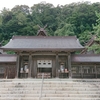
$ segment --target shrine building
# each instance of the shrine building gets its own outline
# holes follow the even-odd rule
[[[41,27],[37,34],[37,36],[13,36],[10,40],[5,46],[1,46],[1,49],[4,51],[12,51],[16,53],[14,54],[0,54],[0,78],[41,78],[43,73],[44,73],[44,78],[100,78],[100,55],[92,54],[77,54],[75,53],[80,51],[80,52],[85,49],[79,42],[79,40],[74,36],[48,36],[44,29],[42,28]]]

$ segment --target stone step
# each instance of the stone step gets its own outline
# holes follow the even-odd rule
[[[100,84],[73,84],[75,83],[71,84],[67,84],[61,83],[60,84],[54,83],[52,84],[48,83],[44,84],[43,82],[44,86],[65,86],[69,87],[68,86],[73,87],[77,86],[75,87],[81,86],[79,87],[84,86],[90,87],[95,86],[100,86]],[[0,84],[0,87],[5,86],[5,87],[10,86],[8,87],[15,86],[21,86],[19,85],[28,86],[41,86],[41,82],[40,84],[35,83],[37,84],[26,84],[28,83],[24,84],[22,83],[18,84],[14,84],[10,83],[11,84]]]
[[[42,97],[41,100],[100,100],[100,98],[94,98],[80,97]],[[0,97],[0,100],[39,100],[39,97],[33,97],[35,98],[31,97],[2,97],[4,98]]]
[[[72,87],[77,86],[75,87],[82,86],[87,86],[87,87],[91,86],[89,87],[94,86],[100,86],[100,84],[73,84],[75,83],[71,84],[66,84],[62,83],[58,84],[57,83],[49,84],[51,83],[46,83],[44,84],[43,82],[44,86],[74,86]],[[11,84],[0,84],[0,88],[1,86],[5,86],[5,87],[9,85],[10,86],[21,86],[19,85],[28,86],[38,86],[42,84],[38,84],[34,83],[36,84],[30,84],[32,83],[28,84],[29,83],[24,84],[24,83],[15,84],[9,83]]]
[[[83,87],[77,87],[79,88],[75,87],[51,87],[53,88],[49,87],[43,87],[43,90],[67,90],[65,91],[72,90],[76,90],[89,91],[100,91],[100,88],[96,87],[91,88],[87,87],[89,88]],[[20,90],[35,90],[40,89],[40,87],[36,87],[32,88],[31,87],[27,88],[18,87],[16,88],[0,88],[0,90],[1,90],[4,91],[2,90],[8,91],[10,91],[15,90],[13,91],[17,90],[15,91]]]
[[[100,81],[100,79],[65,79],[56,78],[52,79],[44,79],[45,82],[83,82],[81,83],[90,82],[99,83]],[[27,82],[39,82],[43,80],[41,79],[33,79],[35,78],[30,79],[26,78],[27,79],[0,79],[0,82],[16,82],[14,83],[19,82],[24,82],[22,81]]]
[[[44,79],[43,85],[42,96],[41,100],[100,100],[100,80],[94,80],[94,81],[89,79],[85,80],[72,80],[74,79],[68,80],[64,80],[59,79],[53,80],[48,79],[46,80]],[[26,80],[21,80],[17,79],[19,80],[0,80],[0,100],[39,100],[39,98],[41,91],[40,92],[42,80],[41,79],[39,80],[33,79],[35,80],[29,79],[31,80],[24,79]]]
[[[63,80],[57,79],[59,80],[53,79],[55,80],[49,79],[50,80],[46,79],[48,80],[44,79],[44,83],[77,83],[75,84],[82,83],[80,84],[88,83],[92,83],[90,82],[95,83],[99,83],[100,85],[100,78],[99,81],[93,81],[93,79],[90,80],[92,81],[88,81],[88,79],[86,79],[86,81],[81,80],[80,82],[77,78],[77,81],[74,81],[74,79],[70,80],[65,79],[67,80]],[[0,84],[3,83],[38,83],[42,82],[42,78],[41,80],[36,79],[35,81],[34,79],[30,80],[26,79],[26,80],[21,79],[17,81],[14,79],[13,79],[9,81],[9,79],[5,80],[1,80],[0,78]]]
[[[98,97],[99,99],[100,95],[98,94],[42,94],[42,97],[84,97],[91,98],[89,97],[93,98],[97,98]],[[17,93],[19,94],[0,94],[0,97],[39,97],[39,94],[21,94]]]
[[[49,86],[50,87],[54,87],[58,86],[63,87],[91,87],[89,88],[94,87],[100,87],[100,85],[68,85],[64,84],[66,85],[62,84],[52,84],[54,85],[48,84],[43,84],[43,86],[48,87]],[[23,85],[25,84],[15,85],[10,84],[12,85],[7,85],[3,84],[5,85],[0,85],[0,88],[15,87],[22,87],[20,86],[27,87],[38,87],[42,85],[40,83],[39,85],[37,84],[38,85],[34,84],[36,85],[32,84]]]
[[[79,81],[78,78],[75,82],[73,78],[72,80],[66,79],[63,80],[59,79],[53,79],[55,80],[49,79],[44,79],[44,83],[62,83],[60,82],[65,83],[92,83],[90,82],[96,83],[100,83],[100,78],[99,81],[93,81],[93,79],[90,80],[92,81],[88,81],[89,79]],[[42,78],[41,80],[35,79],[36,80],[32,79],[33,80],[24,79],[26,80],[22,79],[18,80],[13,79],[9,80],[10,79],[3,79],[5,80],[0,79],[0,83],[4,83],[2,82],[8,83],[13,82],[11,83],[16,83],[20,82],[21,83],[31,83],[29,82],[34,83],[38,83],[42,81]]]
[[[59,85],[53,86],[48,86],[50,85],[46,86],[43,85],[44,88],[49,88],[47,87],[52,88],[60,88],[58,89],[63,88],[83,88],[87,89],[92,88],[99,88],[100,86],[57,86]],[[0,90],[1,89],[5,88],[3,89],[8,88],[6,89],[12,88],[16,88],[14,89],[19,88],[23,88],[27,89],[28,88],[37,89],[41,87],[41,84],[40,86],[36,85],[38,86],[25,86],[22,85],[18,86],[0,86]]]
[[[48,85],[50,84],[47,85],[43,84],[43,86],[48,87],[49,86],[50,87],[54,86],[55,88],[55,86],[68,87],[98,87],[96,86],[100,87],[100,85],[64,85],[62,84],[58,85],[60,84]],[[37,84],[38,85],[30,85],[32,84],[25,85],[21,84],[19,85],[0,85],[0,89],[2,87],[6,87],[4,88],[9,87],[16,87],[20,86],[27,87],[35,87],[42,86]]]
[[[69,94],[67,93],[72,94],[100,94],[100,91],[80,91],[82,90],[78,91],[65,91],[67,90],[63,91],[57,90],[58,91],[52,90],[43,90],[42,94],[43,93],[49,94],[50,93],[55,94],[59,93],[57,94],[63,94],[64,93]],[[14,94],[18,94],[16,93],[24,94],[22,93],[27,94],[28,93],[33,94],[34,93],[35,94],[40,93],[40,90],[33,90],[35,91],[31,90],[30,91],[28,90],[23,90],[25,91],[21,90],[16,91],[12,90],[14,91],[0,91],[0,94],[11,94],[9,93]]]

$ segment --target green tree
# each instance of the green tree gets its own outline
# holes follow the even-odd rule
[[[75,28],[72,24],[64,23],[64,25],[62,25],[63,23],[60,25],[63,26],[56,30],[58,31],[55,31],[55,35],[62,36],[71,36],[75,35],[74,30]]]
[[[36,35],[39,28],[36,26],[39,25],[43,28],[46,24],[47,26],[46,30],[48,34],[53,36],[55,35],[65,36],[72,35],[76,35],[79,39],[84,46],[84,44],[85,42],[89,40],[89,34],[87,33],[94,33],[91,31],[96,30],[93,32],[97,33],[96,32],[99,33],[99,26],[98,24],[96,21],[98,18],[96,14],[95,15],[95,11],[100,12],[100,3],[96,3],[84,2],[75,3],[67,4],[63,6],[61,5],[56,6],[58,7],[54,7],[53,4],[48,3],[44,2],[42,2],[38,4],[33,5],[30,9],[27,5],[18,5],[13,8],[10,10],[5,8],[1,11],[0,16],[0,39],[9,40],[12,36],[13,35]],[[96,25],[95,23],[97,23],[98,27],[97,26],[92,27],[93,24]],[[98,32],[97,31],[98,28]]]
[[[95,21],[97,22],[96,25],[93,25],[94,33],[96,33],[97,38],[95,39],[95,43],[90,47],[88,47],[89,50],[93,50],[95,54],[96,52],[96,54],[100,53],[100,13],[96,12],[95,12],[98,19]]]

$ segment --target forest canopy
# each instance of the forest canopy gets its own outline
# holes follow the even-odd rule
[[[98,17],[96,13],[100,13],[100,3],[81,2],[77,3],[73,3],[62,6],[59,5],[56,7],[55,8],[53,4],[41,2],[41,3],[33,5],[31,8],[26,5],[17,5],[13,8],[10,10],[6,8],[2,9],[1,13],[0,14],[0,42],[4,40],[4,44],[5,44],[11,39],[13,35],[22,35],[20,36],[27,35],[32,36],[36,35],[39,28],[38,25],[42,27],[45,27],[43,26],[47,25],[46,32],[47,30],[48,35],[53,36],[77,36],[77,37],[82,45],[86,45],[84,44],[90,39],[92,35],[96,34],[97,30],[94,29],[94,25],[96,28]]]

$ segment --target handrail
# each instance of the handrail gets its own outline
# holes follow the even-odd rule
[[[41,100],[43,87],[44,75],[44,73],[42,73],[42,81],[41,85],[40,92],[39,100]]]

